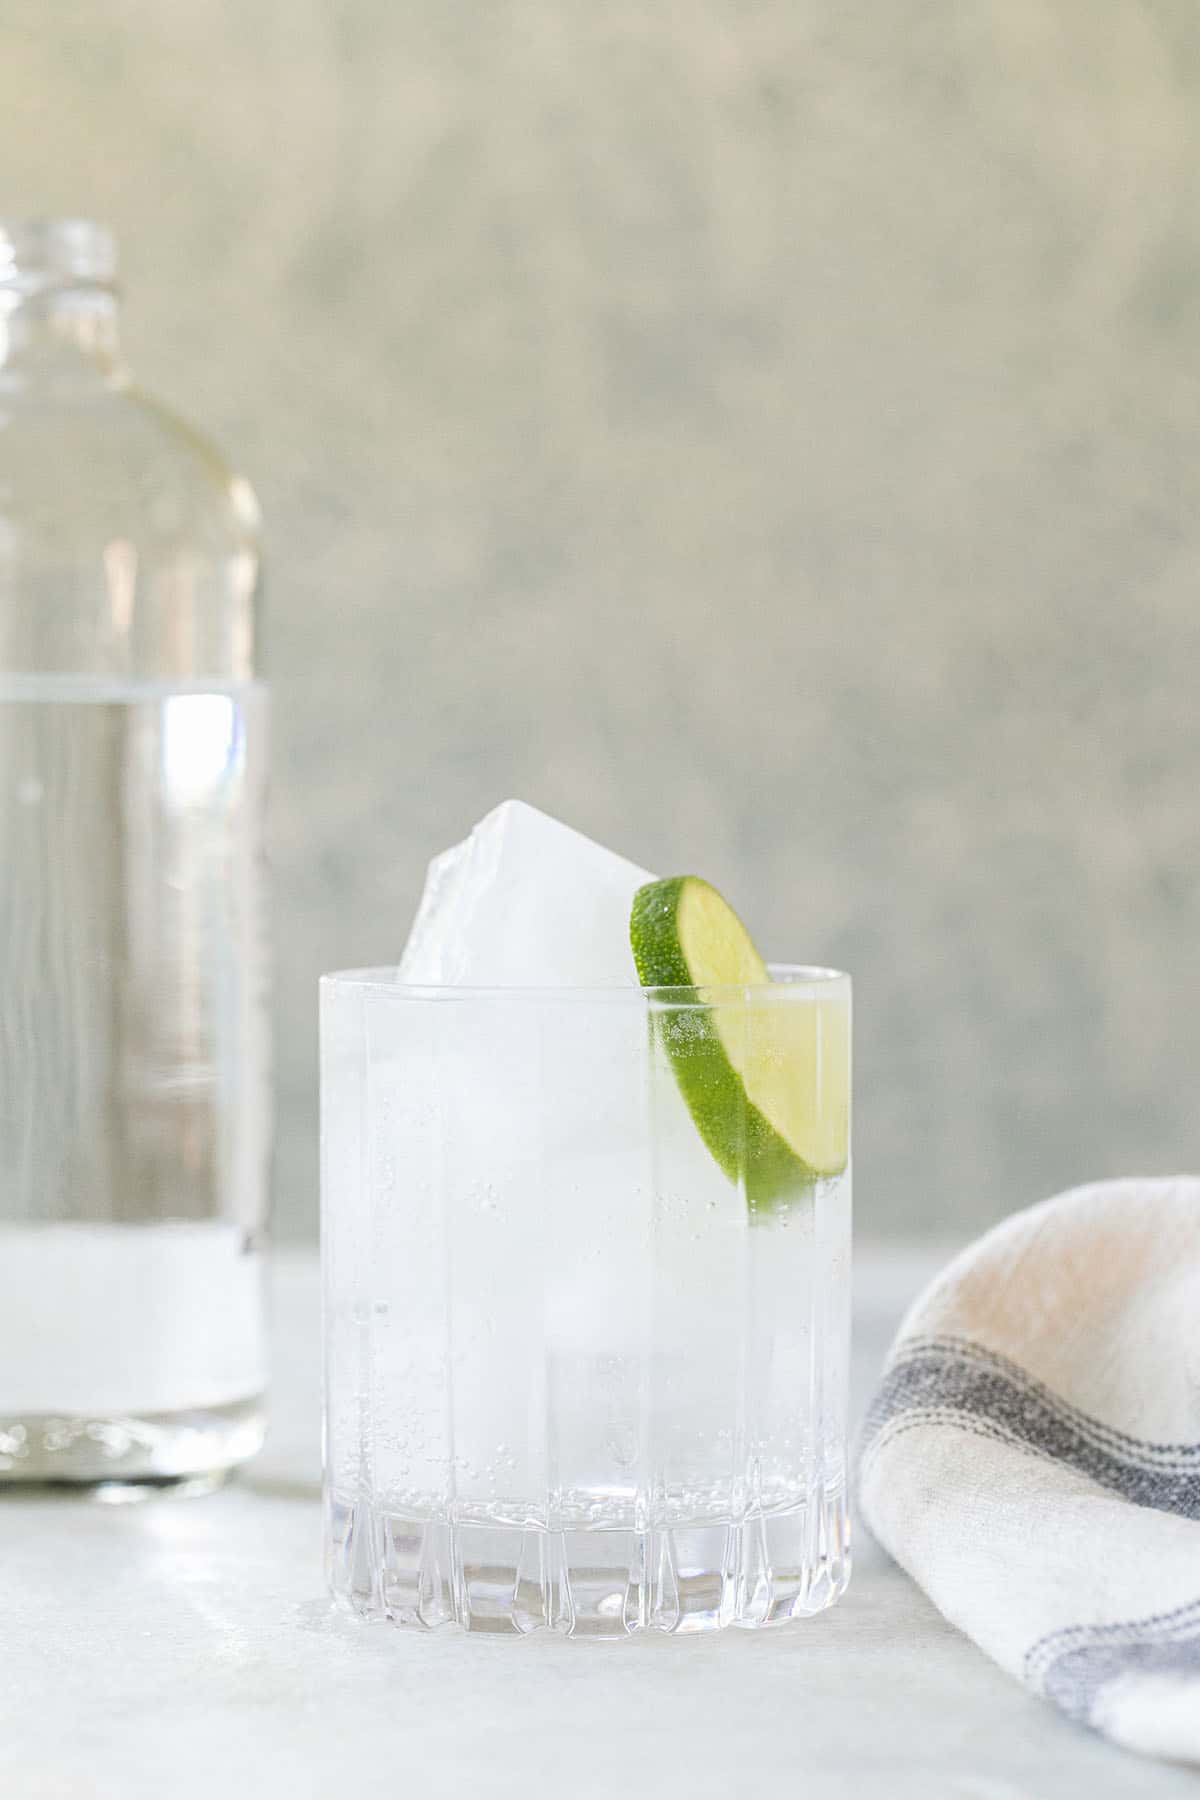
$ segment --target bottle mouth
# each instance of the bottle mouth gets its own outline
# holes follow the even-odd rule
[[[85,219],[41,217],[18,219],[0,217],[0,291],[26,296],[55,289],[85,287],[113,289],[118,265],[115,235],[103,224]]]

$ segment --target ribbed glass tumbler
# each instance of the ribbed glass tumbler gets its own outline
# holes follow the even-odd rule
[[[327,1568],[334,1595],[360,1613],[412,1626],[596,1636],[772,1625],[823,1610],[843,1592],[849,1572],[845,1453],[850,1237],[848,978],[829,971],[784,967],[768,986],[722,990],[409,988],[379,970],[330,975],[322,983],[322,1220],[325,1352]],[[761,1180],[763,1118],[728,1069],[754,1069],[767,1111],[796,1122],[796,1140],[843,1149]]]

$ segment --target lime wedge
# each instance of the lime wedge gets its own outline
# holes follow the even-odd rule
[[[788,999],[782,991],[777,1002],[745,1006],[727,997],[705,1005],[664,1000],[653,1016],[683,1098],[708,1149],[729,1178],[743,1182],[751,1208],[768,1208],[820,1178],[841,1174],[848,1160],[850,1016],[846,997]],[[737,914],[711,885],[695,876],[649,882],[634,895],[630,932],[634,960],[642,986],[697,989],[756,987],[770,983],[768,970]]]

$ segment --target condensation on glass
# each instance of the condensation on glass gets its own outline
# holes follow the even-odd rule
[[[253,494],[201,437],[136,388],[119,352],[115,244],[106,229],[84,220],[0,221],[0,1073],[0,1482],[57,1480],[119,1485],[212,1478],[259,1447],[265,1375],[260,1270],[269,1142],[269,1054],[261,912],[266,714],[257,668],[258,514]]]
[[[801,1184],[763,1211],[712,1160],[682,1099],[663,1036],[670,1025],[675,1060],[698,1011],[720,1012],[723,1039],[751,1043],[777,1008],[810,1009],[817,1038],[804,1078],[849,1102],[849,980],[828,971],[780,970],[771,987],[729,991],[406,989],[382,971],[326,977],[322,985],[322,1223],[325,1341],[327,1566],[334,1596],[363,1614],[415,1626],[602,1636],[778,1624],[823,1610],[841,1594],[850,1573],[845,1461],[851,1171]],[[818,1008],[842,1007],[840,1029],[821,1042]]]

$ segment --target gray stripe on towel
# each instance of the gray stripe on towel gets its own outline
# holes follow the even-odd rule
[[[919,1423],[988,1423],[1013,1441],[1074,1468],[1132,1503],[1200,1519],[1200,1444],[1156,1444],[1131,1438],[1076,1410],[1009,1361],[967,1340],[941,1338],[910,1341],[885,1375],[867,1419],[863,1435],[863,1455],[868,1456],[884,1435]]]
[[[1051,1634],[1034,1645],[1025,1660],[1024,1679],[1078,1722],[1093,1725],[1100,1693],[1112,1682],[1130,1674],[1167,1676],[1200,1687],[1200,1601],[1168,1613],[1114,1625],[1073,1627]]]

